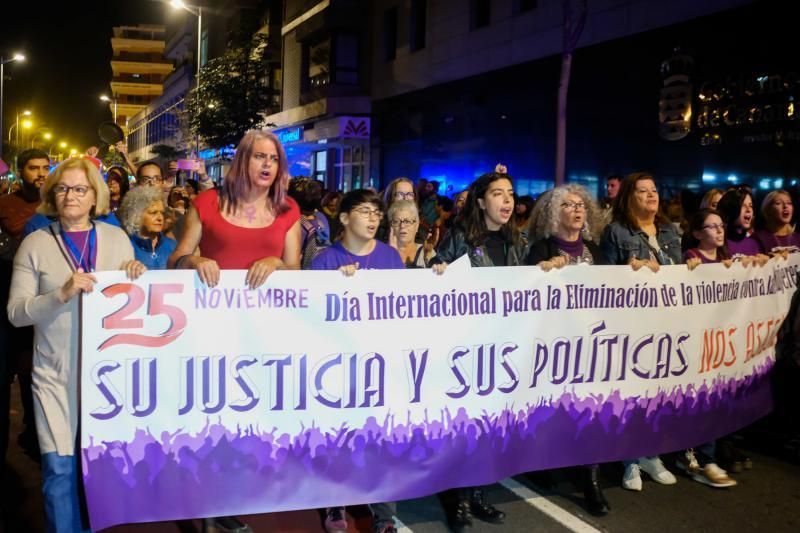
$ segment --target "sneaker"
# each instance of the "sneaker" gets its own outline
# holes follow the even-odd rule
[[[253,533],[250,527],[234,517],[216,517],[204,519],[203,527],[204,533]]]
[[[626,465],[622,483],[623,488],[634,491],[642,491],[642,482],[640,472],[640,466],[635,463]]]
[[[685,459],[678,460],[676,463],[678,467],[685,471],[692,479],[700,483],[717,488],[722,488],[734,486],[738,483],[728,476],[727,472],[714,463],[708,463],[703,467],[700,466],[695,457],[693,450],[687,450],[685,453]]]
[[[345,508],[343,507],[326,508],[326,516],[324,526],[327,533],[343,533],[347,531],[348,526],[345,514]]]
[[[642,471],[646,473],[655,481],[664,485],[671,485],[677,483],[676,477],[668,470],[664,466],[661,460],[657,455],[653,457],[644,457],[639,459],[639,465]]]

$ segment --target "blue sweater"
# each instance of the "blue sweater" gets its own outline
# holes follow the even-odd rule
[[[137,235],[131,235],[130,238],[133,246],[135,258],[144,264],[150,270],[162,270],[167,269],[167,260],[175,249],[177,244],[174,239],[159,234],[158,240],[155,249],[153,249],[151,240],[143,238]]]

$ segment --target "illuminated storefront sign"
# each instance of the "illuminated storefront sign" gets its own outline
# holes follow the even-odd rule
[[[303,128],[299,126],[298,127],[294,127],[276,131],[274,133],[278,138],[282,144],[301,141],[303,140]]]

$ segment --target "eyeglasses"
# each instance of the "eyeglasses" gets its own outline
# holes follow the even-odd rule
[[[395,191],[395,198],[398,199],[414,200],[416,195],[414,191],[408,192],[401,192],[397,191],[396,193]]]
[[[91,188],[90,186],[86,185],[66,186],[68,185],[58,184],[53,189],[56,195],[61,196],[65,196],[70,192],[68,191],[73,191],[74,196],[80,197],[84,197]]]
[[[568,201],[561,204],[561,207],[568,211],[586,210],[587,205],[583,202],[576,202]]]
[[[414,224],[418,221],[415,219],[396,219],[391,221],[391,225],[392,227],[396,227],[409,226]]]
[[[142,185],[161,185],[164,181],[163,177],[159,176],[142,176],[140,179]]]
[[[726,224],[722,223],[720,224],[710,224],[702,226],[702,229],[706,229],[714,231],[718,231],[719,230],[724,231],[726,228]]]
[[[373,215],[380,220],[384,214],[381,210],[373,210],[366,207],[359,207],[361,208],[356,208],[352,210],[362,218],[367,219],[371,218]]]

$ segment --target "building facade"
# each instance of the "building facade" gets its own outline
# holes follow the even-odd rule
[[[177,157],[199,157],[205,161],[208,174],[217,181],[225,174],[233,153],[231,147],[207,146],[190,135],[185,125],[184,104],[187,96],[197,83],[198,56],[198,38],[199,42],[199,68],[205,67],[208,61],[225,53],[230,34],[234,31],[257,32],[279,32],[280,1],[270,0],[226,0],[214,3],[213,8],[203,8],[201,20],[194,14],[183,11],[175,13],[169,22],[164,56],[175,65],[175,69],[164,81],[163,93],[130,120],[129,151],[134,162],[149,160],[156,157],[154,150],[159,145],[173,148]],[[279,61],[276,53],[275,70],[269,73],[280,80]]]
[[[119,125],[125,127],[128,120],[145,108],[151,101],[162,94],[164,80],[173,70],[172,62],[164,58],[166,28],[161,25],[132,25],[114,27],[111,42],[113,53],[111,61],[112,77],[110,85],[111,92],[109,104],[112,114]]]
[[[463,188],[478,175],[503,162],[516,179],[518,192],[535,194],[552,186],[554,172],[557,93],[560,75],[565,2],[561,0],[375,0],[371,12],[372,174],[381,175],[383,184],[400,175],[437,179],[449,195]],[[781,153],[762,166],[764,150],[752,143],[730,144],[728,150],[708,149],[716,134],[697,116],[709,103],[700,100],[700,86],[704,81],[782,76],[786,81],[794,71],[785,53],[792,48],[790,23],[795,17],[777,12],[774,3],[737,0],[708,1],[594,0],[589,2],[583,31],[573,58],[567,113],[567,178],[599,191],[607,174],[651,170],[669,185],[701,187],[708,168],[715,168],[714,175],[741,179],[749,166],[750,182],[780,171],[792,157],[789,148],[769,147]],[[790,106],[795,89],[787,90],[757,105]],[[743,93],[741,108],[755,100]],[[778,134],[785,143],[790,134]],[[690,72],[670,72],[686,67]]]
[[[371,119],[369,57],[371,44],[367,25],[371,2],[359,0],[286,0],[283,4],[281,39],[280,111],[265,117],[265,125],[272,129],[285,145],[292,175],[307,175],[323,181],[328,188],[345,190],[378,185],[377,176],[369,175]]]

